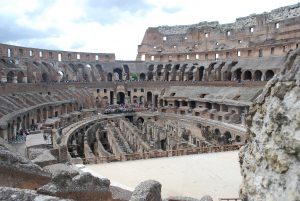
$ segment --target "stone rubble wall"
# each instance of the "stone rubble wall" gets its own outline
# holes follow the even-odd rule
[[[248,201],[263,200],[268,201],[275,200],[279,201],[294,200],[300,200],[300,106],[300,48],[287,55],[285,65],[281,73],[269,81],[263,92],[256,100],[255,104],[250,109],[250,115],[247,121],[249,127],[250,141],[245,147],[240,150],[240,161],[243,180],[240,191],[240,194],[243,199]]]

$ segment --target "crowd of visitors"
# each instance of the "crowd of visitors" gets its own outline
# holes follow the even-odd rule
[[[133,106],[129,104],[121,104],[117,105],[111,105],[107,106],[105,110],[104,109],[104,114],[109,114],[124,113],[129,113],[134,112]]]

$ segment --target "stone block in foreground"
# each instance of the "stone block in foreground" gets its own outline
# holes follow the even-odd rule
[[[152,180],[148,180],[139,184],[135,189],[131,197],[130,201],[161,201],[161,187],[162,187],[160,183],[156,181]]]
[[[78,200],[83,201],[112,201],[112,195],[109,188],[111,182],[107,179],[101,179],[93,176],[89,173],[83,173],[75,176],[71,172],[63,171],[59,174],[54,175],[51,182],[37,190],[38,193],[70,199]]]

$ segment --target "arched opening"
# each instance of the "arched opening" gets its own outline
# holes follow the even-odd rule
[[[129,80],[130,79],[130,75],[129,66],[127,65],[123,65],[123,67],[125,75],[125,80]]]
[[[145,77],[146,77],[144,73],[141,73],[140,76],[139,80],[141,81],[145,81]]]
[[[185,80],[184,79],[185,72],[186,70],[187,64],[185,64],[182,66],[181,73],[182,73],[180,77],[180,81],[187,81]]]
[[[241,80],[241,78],[242,72],[240,68],[236,69],[234,72],[234,76],[236,80]]]
[[[18,71],[17,78],[17,82],[19,83],[23,83],[24,75],[24,73],[20,71],[19,73]]]
[[[252,80],[252,73],[248,70],[244,72],[244,80]]]
[[[153,73],[152,72],[148,72],[148,80],[151,81],[153,80]]]
[[[151,71],[151,73],[154,69],[154,65],[152,63],[150,66],[149,64],[148,71]]]
[[[256,70],[254,73],[254,80],[257,81],[261,81],[262,77],[262,72],[260,70]]]
[[[49,82],[49,77],[47,73],[43,73],[42,75],[42,79],[41,82]]]
[[[12,83],[14,78],[14,73],[15,72],[11,71],[7,73],[7,83]]]
[[[162,79],[162,72],[163,66],[164,65],[160,64],[157,66],[156,75],[156,80],[161,81]]]
[[[122,92],[118,92],[117,95],[117,104],[125,104],[125,94]]]
[[[138,100],[137,96],[133,96],[133,103],[136,104],[137,102],[137,98]]]
[[[193,71],[195,68],[195,66],[191,66],[193,67],[187,72],[187,79],[188,81],[192,81],[194,77],[193,75]]]
[[[172,65],[173,64],[167,64],[165,67],[165,80],[167,81],[171,80],[169,79],[170,77],[170,75],[169,77],[171,69]]]
[[[144,96],[140,96],[139,101],[140,105],[142,105],[143,107],[144,103]]]
[[[199,69],[199,81],[203,81],[204,68],[202,65]]]
[[[42,113],[42,119],[43,117],[42,121],[46,121],[47,117],[47,112],[46,108],[43,108]]]
[[[232,140],[232,136],[230,132],[228,131],[227,130],[224,134],[224,138],[225,136],[224,140],[225,144],[231,144]]]
[[[108,73],[107,76],[107,81],[112,81],[112,73]]]
[[[147,105],[150,106],[152,105],[152,92],[148,91],[150,92],[147,92]]]
[[[118,68],[115,68],[113,71],[114,74],[114,78],[116,81],[121,80],[122,80],[122,69]]]
[[[235,138],[236,143],[237,142],[241,142],[241,138],[238,134]]]
[[[230,71],[226,71],[223,73],[223,77],[224,81],[231,81],[232,73]]]
[[[267,70],[265,74],[266,80],[267,81],[268,81],[273,78],[274,74],[275,73],[271,70]]]
[[[221,133],[219,129],[218,128],[214,130],[213,134],[213,138],[216,140],[220,139]]]

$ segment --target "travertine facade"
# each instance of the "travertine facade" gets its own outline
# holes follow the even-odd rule
[[[50,138],[51,148],[42,143],[27,142],[27,157],[43,168],[60,162],[85,163],[96,163],[164,157],[201,153],[234,150],[247,143],[241,155],[242,173],[245,177],[241,195],[245,200],[274,199],[270,186],[283,198],[299,199],[297,184],[297,153],[298,147],[297,132],[299,93],[297,89],[298,84],[299,49],[291,54],[291,50],[298,48],[300,41],[300,3],[274,10],[268,13],[239,18],[232,24],[221,25],[217,22],[203,22],[193,25],[153,27],[147,29],[143,41],[138,48],[137,61],[115,61],[115,55],[110,53],[92,53],[57,51],[0,44],[0,136],[4,144],[18,141],[21,133],[28,131],[41,137]],[[61,192],[54,181],[41,188],[38,192],[55,196],[80,200],[80,192],[88,194],[90,189],[68,189],[78,185],[77,181],[92,179],[90,175],[76,176],[72,174],[66,176],[69,182]],[[38,175],[32,179],[32,186],[28,185],[25,180],[31,175],[21,168],[13,173],[20,176],[20,180],[10,176],[8,180],[1,180],[5,186],[16,187],[24,182],[24,188],[33,188],[40,187],[51,180],[50,176]],[[105,188],[94,191],[90,194],[102,196],[107,200],[113,199],[108,189],[109,184],[104,181]],[[0,164],[0,168],[7,170],[7,166],[12,165],[9,158],[8,163]],[[279,188],[278,180],[285,182],[286,189]],[[10,151],[1,147],[0,155]],[[256,144],[260,141],[266,143],[267,147]],[[249,110],[255,100],[261,101]],[[37,196],[35,191],[27,196]],[[258,124],[264,120],[268,125]],[[270,182],[270,178],[275,178],[275,183]],[[250,137],[246,126],[250,126]],[[16,189],[5,189],[10,193]],[[258,179],[262,186],[256,186]],[[101,185],[101,181],[92,180]],[[263,155],[258,148],[265,151]],[[287,130],[277,130],[283,127]],[[292,178],[290,183],[286,178]]]

